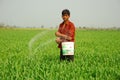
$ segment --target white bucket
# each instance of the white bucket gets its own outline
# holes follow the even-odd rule
[[[74,42],[62,42],[62,47],[63,55],[74,55]]]

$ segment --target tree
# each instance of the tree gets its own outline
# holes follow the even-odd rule
[[[6,27],[5,26],[5,24],[4,23],[0,23],[0,28]]]
[[[41,28],[44,28],[44,25],[41,25]]]

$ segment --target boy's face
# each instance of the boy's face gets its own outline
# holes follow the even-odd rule
[[[68,14],[64,14],[63,16],[62,14],[62,18],[65,22],[66,21],[68,20],[70,16]]]

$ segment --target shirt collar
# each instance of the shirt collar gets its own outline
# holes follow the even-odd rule
[[[70,21],[68,20],[65,24],[68,25]],[[64,24],[64,21],[63,22],[62,24]]]

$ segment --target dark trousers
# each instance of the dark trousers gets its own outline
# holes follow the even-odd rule
[[[60,61],[65,60],[70,61],[74,61],[74,55],[63,55],[62,49],[60,49]]]

